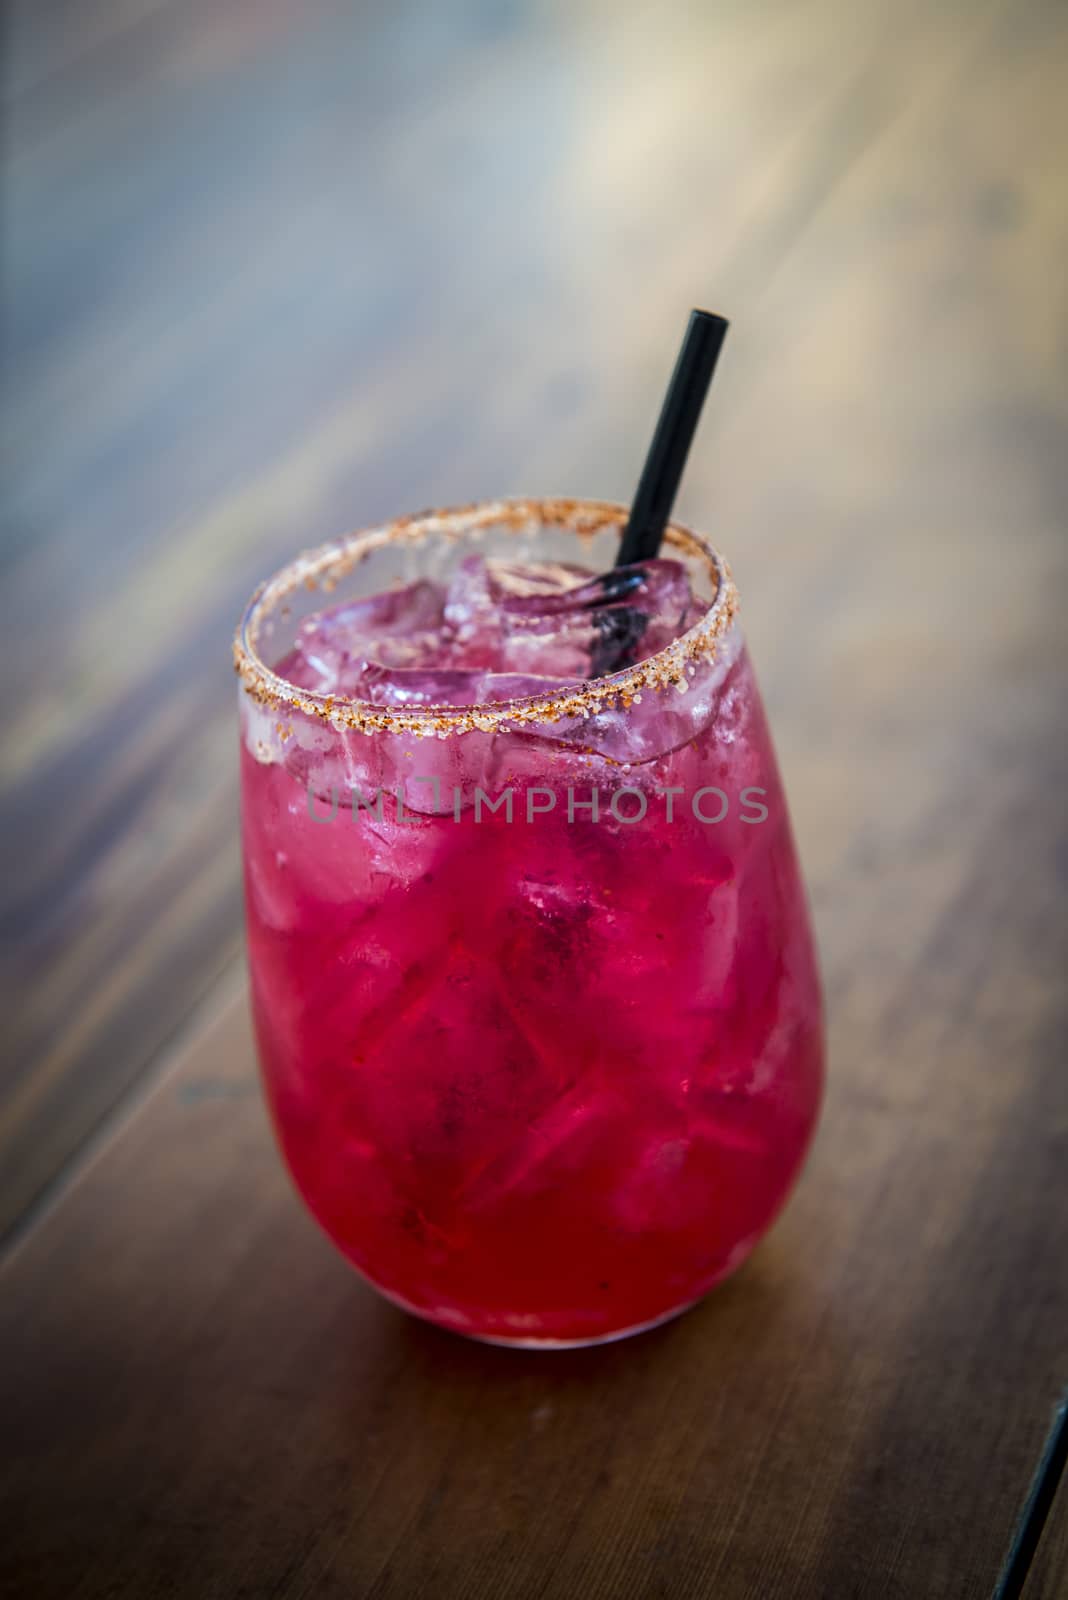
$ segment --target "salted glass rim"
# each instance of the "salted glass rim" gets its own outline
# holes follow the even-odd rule
[[[357,698],[302,689],[275,672],[257,653],[261,623],[297,589],[321,590],[327,598],[339,581],[375,551],[391,545],[417,545],[432,537],[459,542],[465,536],[496,528],[520,534],[539,528],[559,528],[585,539],[627,522],[628,508],[615,502],[552,497],[493,500],[450,509],[430,510],[350,533],[300,554],[256,587],[234,635],[234,664],[246,694],[263,705],[298,710],[341,730],[348,728],[365,733],[402,732],[434,737],[588,717],[607,707],[628,707],[644,690],[686,692],[693,662],[715,659],[719,639],[729,630],[738,609],[738,594],[727,562],[699,533],[673,520],[665,529],[665,543],[706,565],[715,587],[712,603],[696,624],[663,649],[623,670],[545,693],[472,705],[385,706]]]

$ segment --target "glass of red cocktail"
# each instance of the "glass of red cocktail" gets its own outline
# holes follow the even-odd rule
[[[771,1224],[797,1175],[816,1121],[822,1082],[822,1014],[807,908],[765,716],[736,617],[737,596],[726,564],[699,535],[670,524],[662,558],[608,572],[626,510],[599,502],[511,501],[400,520],[302,556],[256,591],[238,632],[244,858],[253,1014],[267,1095],[284,1158],[309,1208],[342,1251],[380,1291],[410,1311],[460,1333],[510,1344],[551,1347],[620,1337],[680,1312],[736,1268]]]

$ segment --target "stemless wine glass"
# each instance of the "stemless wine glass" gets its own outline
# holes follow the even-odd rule
[[[405,518],[304,554],[257,590],[239,628],[243,840],[252,1003],[263,1074],[277,1135],[296,1186],[330,1238],[381,1292],[409,1311],[455,1331],[498,1343],[554,1347],[619,1338],[681,1312],[739,1265],[769,1226],[796,1178],[816,1122],[822,1083],[822,1009],[805,898],[767,725],[738,624],[736,591],[725,563],[697,534],[672,523],[665,552],[684,562],[709,608],[676,642],[626,669],[543,695],[473,706],[385,706],[307,692],[274,673],[309,612],[423,576],[441,580],[472,550],[511,560],[581,560],[595,572],[610,568],[626,509],[597,502],[530,499]]]

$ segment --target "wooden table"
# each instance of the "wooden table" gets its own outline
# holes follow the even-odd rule
[[[9,8],[5,77],[6,416],[2,856],[4,1024],[0,1213],[9,1248],[0,1308],[3,1438],[0,1568],[18,1596],[852,1597],[990,1595],[1066,1375],[1065,682],[1068,18],[1054,0],[619,4],[590,0],[332,5],[323,0],[85,0],[77,6],[23,0]],[[688,307],[722,308],[735,324],[679,507],[732,556],[790,792],[820,939],[830,1017],[830,1090],[818,1145],[789,1211],[739,1276],[681,1321],[623,1346],[546,1358],[479,1347],[416,1324],[380,1301],[335,1256],[290,1195],[262,1113],[242,998],[230,628],[251,585],[296,546],[402,509],[524,490],[628,497]],[[1066,1593],[1068,1507],[1060,1494],[1027,1579],[1026,1600]]]

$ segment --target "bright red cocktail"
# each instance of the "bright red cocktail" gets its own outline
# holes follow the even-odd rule
[[[252,602],[242,635],[243,821],[253,1009],[268,1095],[282,1149],[301,1193],[330,1236],[378,1288],[412,1311],[459,1332],[519,1344],[587,1342],[627,1333],[686,1307],[744,1260],[782,1205],[810,1141],[822,1088],[820,999],[804,896],[764,713],[736,622],[734,589],[722,565],[695,536],[671,529],[664,559],[596,585],[574,569],[605,570],[623,511],[579,502],[530,502],[418,520],[332,547],[283,574]]]

